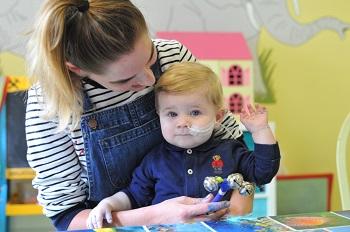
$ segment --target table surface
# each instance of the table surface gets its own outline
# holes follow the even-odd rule
[[[346,211],[326,212],[295,214],[277,216],[263,217],[251,217],[247,216],[239,217],[229,217],[219,221],[201,222],[181,224],[144,226],[126,227],[118,227],[106,229],[94,230],[75,230],[81,232],[89,232],[93,231],[106,232],[112,231],[121,232],[132,232],[130,231],[142,232],[146,231],[153,232],[179,232],[183,231],[200,232],[212,232],[216,231],[221,232],[231,231],[248,232],[252,232],[256,231],[261,232],[297,231],[304,231],[321,232],[325,231],[340,232],[350,232],[350,210]]]

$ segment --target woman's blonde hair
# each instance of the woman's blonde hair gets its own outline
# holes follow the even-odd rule
[[[144,33],[148,32],[145,20],[141,12],[128,0],[86,0],[46,0],[40,11],[27,46],[28,50],[27,58],[29,78],[33,84],[39,83],[44,99],[45,108],[47,111],[46,118],[58,117],[59,129],[64,129],[71,123],[75,128],[79,123],[83,108],[82,98],[81,79],[67,68],[66,61],[85,71],[97,74],[102,74],[105,66],[111,62],[132,51],[137,40]],[[79,7],[85,3],[85,10]]]
[[[213,103],[217,110],[220,110],[224,108],[223,91],[221,83],[217,75],[208,67],[202,64],[193,62],[184,62],[182,63],[173,64],[169,69],[168,68],[160,78],[155,87],[155,92],[157,96],[161,92],[173,94],[178,94],[191,93],[201,91],[203,91],[209,102]]]

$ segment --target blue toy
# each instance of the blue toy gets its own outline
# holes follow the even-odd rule
[[[239,173],[232,173],[234,174],[230,174],[227,178],[223,179],[222,177],[218,176],[214,176],[206,177],[203,183],[205,189],[209,192],[213,192],[218,190],[218,191],[212,202],[216,202],[221,200],[224,195],[231,189],[233,190],[238,189],[240,194],[246,196],[251,195],[254,193],[255,187],[252,183],[247,182],[243,180],[243,176]]]

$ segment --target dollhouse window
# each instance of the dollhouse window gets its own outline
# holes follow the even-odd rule
[[[229,85],[242,85],[243,83],[243,72],[242,68],[238,65],[232,65],[229,69],[228,77],[229,79]]]
[[[243,106],[243,99],[242,95],[238,93],[235,93],[231,95],[229,101],[229,108],[231,112],[236,113],[240,113]]]

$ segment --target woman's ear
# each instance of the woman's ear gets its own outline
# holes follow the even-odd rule
[[[87,73],[75,65],[67,61],[66,64],[67,68],[72,72],[79,76],[84,77],[88,76],[87,75]]]

